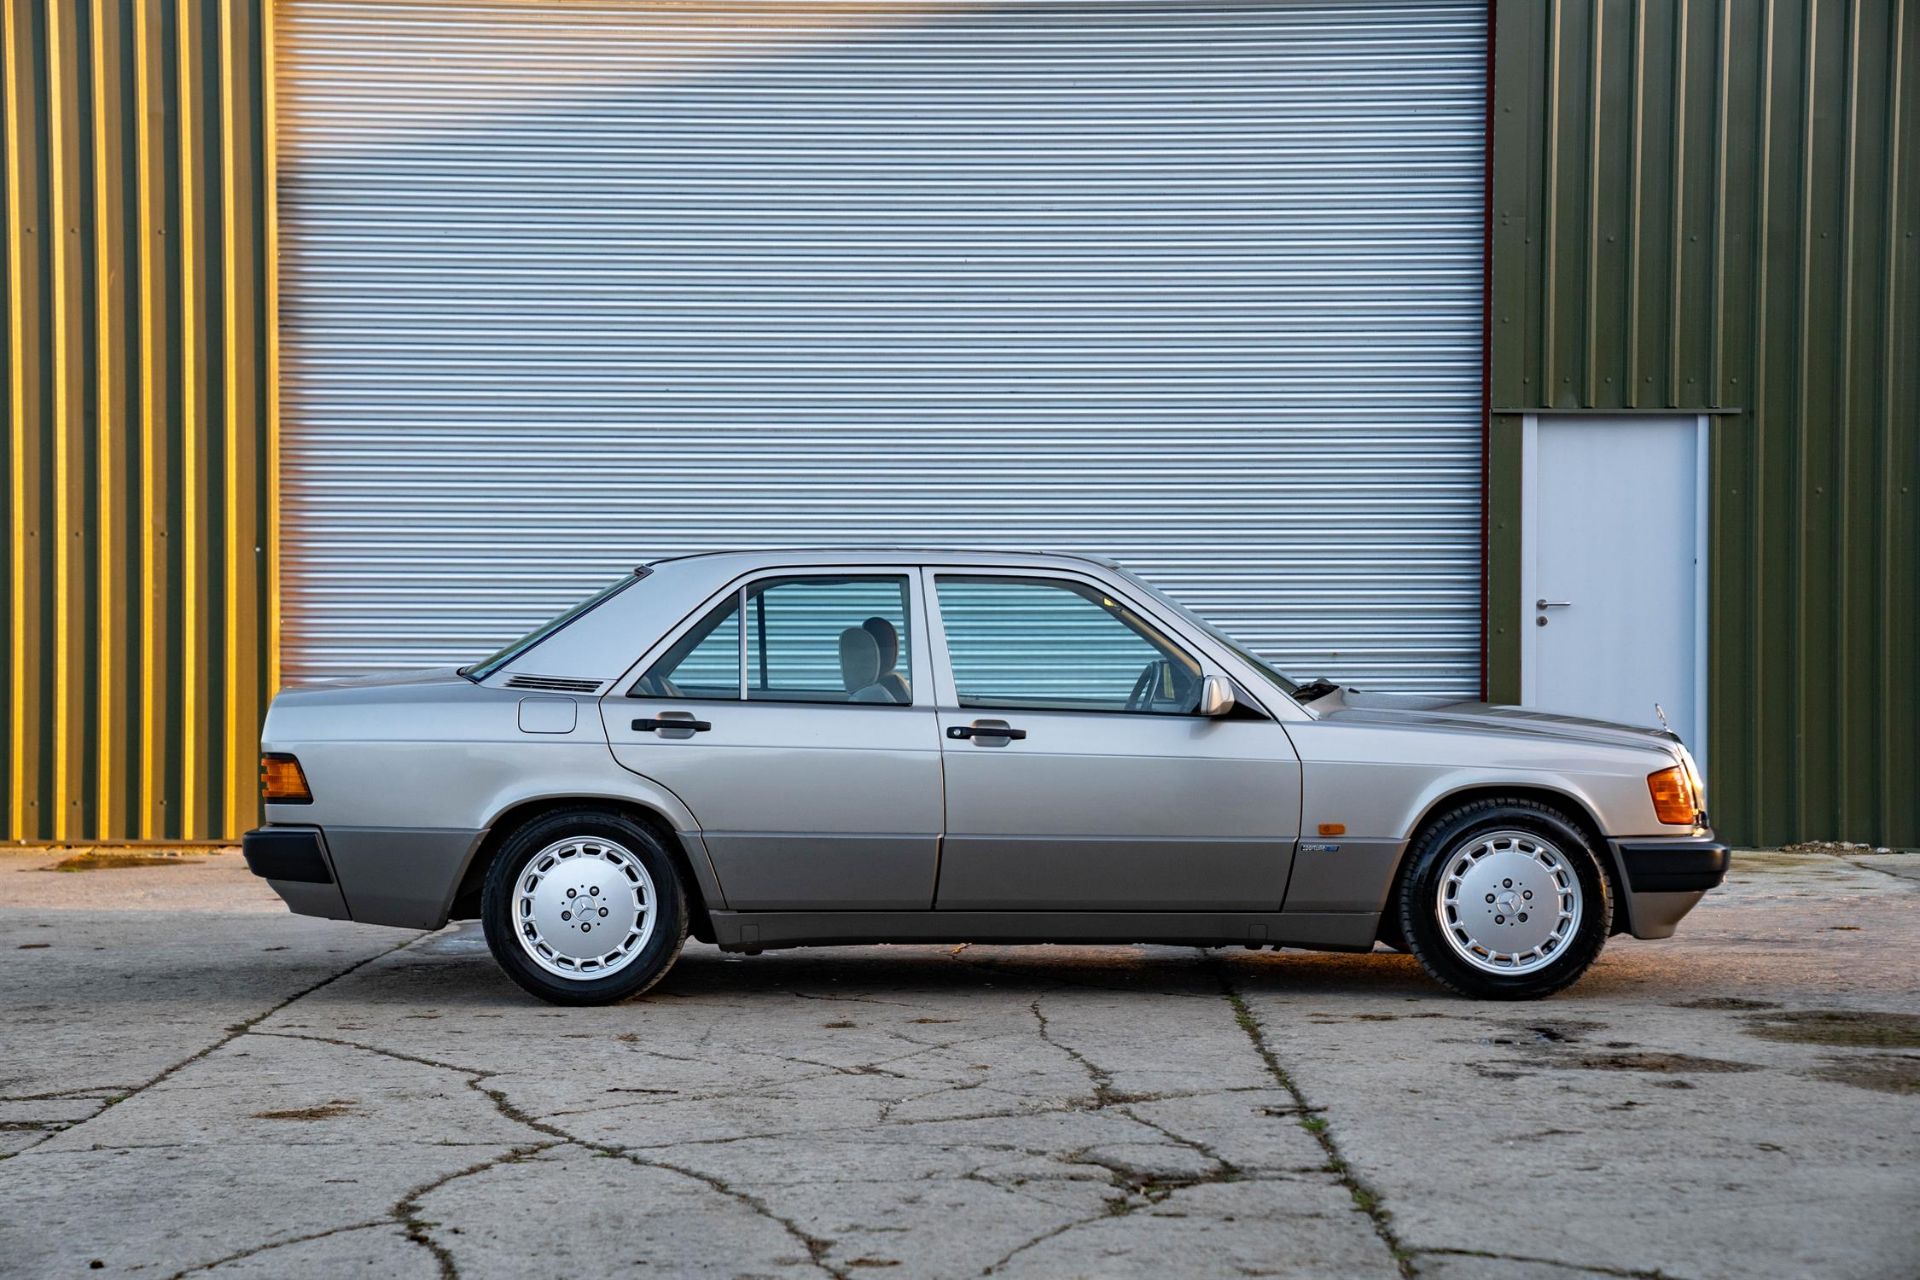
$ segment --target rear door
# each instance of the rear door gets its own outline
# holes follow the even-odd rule
[[[941,765],[937,726],[924,679],[925,623],[915,575],[899,569],[773,572],[752,577],[713,601],[664,648],[630,689],[604,698],[602,708],[614,756],[623,766],[665,785],[682,799],[698,821],[729,906],[736,909],[926,909],[932,904],[942,810]]]
[[[1278,910],[1284,896],[1300,819],[1300,767],[1282,726],[1266,718],[1209,718],[1196,714],[1204,664],[1140,609],[1091,577],[957,570],[933,570],[929,595],[934,626],[946,779],[946,826],[936,907],[943,909],[1187,910]]]

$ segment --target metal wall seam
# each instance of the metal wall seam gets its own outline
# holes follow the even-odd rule
[[[202,814],[201,777],[208,764],[204,728],[205,585],[201,572],[204,472],[204,381],[200,367],[206,330],[203,300],[205,271],[200,240],[204,192],[200,180],[205,158],[195,127],[195,95],[188,87],[200,84],[194,5],[181,4],[174,8],[176,76],[180,91],[175,101],[177,158],[181,174],[178,208],[178,239],[181,270],[179,344],[180,414],[179,420],[181,517],[178,542],[183,620],[180,633],[182,657],[177,687],[183,736],[189,748],[179,752],[179,821],[183,830],[198,830]]]
[[[126,153],[121,106],[128,89],[123,56],[127,34],[120,21],[122,11],[98,6],[92,20],[92,112],[96,143],[92,148],[95,330],[95,531],[98,614],[94,684],[117,694],[94,697],[94,735],[97,742],[94,808],[96,831],[127,829],[126,781],[128,776],[127,663],[126,501],[121,490],[127,481],[128,363],[120,335],[126,318],[124,201],[131,189],[122,160]]]
[[[141,578],[135,596],[141,623],[141,651],[138,818],[127,834],[146,841],[166,832],[165,785],[159,774],[168,750],[162,701],[173,682],[163,677],[170,669],[162,603],[168,596],[159,541],[162,531],[167,463],[161,452],[166,411],[162,401],[160,357],[165,348],[164,267],[171,245],[164,237],[166,224],[157,187],[154,124],[162,78],[157,74],[164,49],[155,42],[157,0],[134,0],[136,129],[139,234],[137,238],[140,324],[138,339],[141,389],[139,451],[140,498],[139,509]]]
[[[52,409],[52,506],[51,537],[53,585],[50,761],[52,772],[49,816],[56,839],[65,839],[71,829],[75,734],[72,713],[73,686],[78,677],[73,664],[75,594],[72,582],[75,561],[73,484],[74,324],[79,284],[73,260],[74,194],[68,188],[73,169],[70,92],[75,76],[72,29],[62,30],[63,5],[46,8],[47,144],[48,223],[44,230],[51,275]]]
[[[1896,510],[1895,486],[1920,460],[1920,451],[1909,435],[1907,468],[1902,468],[1896,425],[1920,411],[1920,375],[1902,342],[1911,338],[1900,307],[1902,280],[1899,267],[1903,240],[1890,232],[1903,224],[1901,158],[1912,144],[1901,115],[1913,111],[1911,74],[1920,72],[1920,66],[1910,66],[1909,41],[1920,35],[1920,26],[1911,26],[1911,0],[1898,0],[1888,50],[1885,168],[1884,265],[1879,273],[1884,292],[1880,400],[1882,510]],[[1881,830],[1895,830],[1895,797],[1903,789],[1911,793],[1913,773],[1904,771],[1896,746],[1904,725],[1911,734],[1912,708],[1881,702],[1879,711],[1877,824]],[[1913,671],[1914,646],[1909,625],[1904,668],[1895,634],[1903,604],[1908,619],[1920,604],[1910,576],[1907,600],[1889,599],[1875,627],[1881,680],[1900,670]],[[1880,561],[1896,575],[1902,550],[1909,559],[1908,570],[1920,575],[1920,554],[1913,550],[1918,519],[1909,500],[1907,529],[1891,518],[1881,523]],[[1909,303],[1920,306],[1920,255],[1913,252],[1911,231],[1905,239]],[[1899,416],[1898,379],[1906,378],[1908,417]],[[1911,480],[1899,492],[1910,492]],[[1910,754],[1906,766],[1917,763]]]

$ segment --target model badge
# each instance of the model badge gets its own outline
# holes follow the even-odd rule
[[[1303,852],[1314,853],[1336,853],[1340,850],[1341,846],[1335,843],[1317,843],[1307,842],[1300,846]]]

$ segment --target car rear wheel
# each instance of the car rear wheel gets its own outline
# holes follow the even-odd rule
[[[1517,798],[1475,801],[1457,807],[1428,826],[1414,844],[1395,908],[1405,945],[1434,979],[1461,994],[1488,999],[1532,999],[1559,991],[1579,978],[1597,957],[1610,932],[1612,907],[1607,878],[1589,838],[1567,816],[1542,803]]]
[[[678,956],[688,931],[686,895],[672,860],[660,838],[646,827],[611,811],[584,808],[549,814],[517,830],[506,839],[489,870],[482,894],[482,919],[490,950],[507,975],[529,992],[557,1005],[610,1004],[644,992],[661,979]]]

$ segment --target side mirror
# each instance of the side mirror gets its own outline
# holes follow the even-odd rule
[[[1221,675],[1207,675],[1203,681],[1199,709],[1200,714],[1207,717],[1219,717],[1227,715],[1234,709],[1236,702],[1231,681]]]

